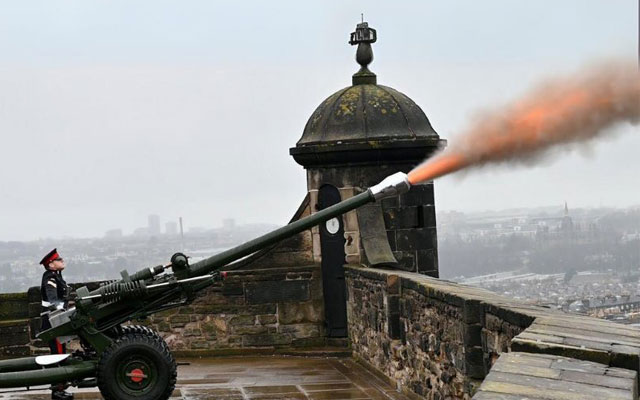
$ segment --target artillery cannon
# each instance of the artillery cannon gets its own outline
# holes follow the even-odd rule
[[[74,307],[67,310],[56,310],[48,312],[51,328],[36,335],[45,342],[57,338],[64,340],[78,339],[83,350],[67,355],[31,357],[0,361],[0,388],[16,388],[67,382],[77,387],[98,386],[103,397],[108,400],[164,400],[169,398],[175,387],[177,374],[176,363],[167,345],[159,334],[146,327],[123,324],[129,321],[144,318],[157,312],[188,304],[196,298],[197,293],[224,278],[223,268],[233,262],[323,222],[374,201],[406,192],[410,187],[406,174],[400,172],[386,178],[380,183],[353,197],[238,246],[191,265],[184,254],[178,252],[172,256],[169,264],[143,269],[131,275],[125,271],[121,272],[122,278],[90,292],[86,287],[78,288]]]

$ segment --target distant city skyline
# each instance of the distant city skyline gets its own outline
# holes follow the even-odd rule
[[[99,237],[114,227],[129,232],[145,225],[149,211],[172,220],[183,217],[186,231],[191,227],[213,225],[228,217],[247,223],[285,224],[306,195],[306,173],[287,153],[300,137],[310,115],[325,98],[349,84],[358,67],[354,60],[355,49],[346,42],[362,15],[378,33],[371,70],[377,74],[379,84],[390,86],[412,98],[425,112],[440,137],[453,141],[478,113],[516,98],[535,82],[611,57],[638,60],[638,3],[630,0],[577,0],[522,2],[503,0],[436,2],[326,1],[321,3],[244,1],[224,3],[195,0],[187,4],[144,0],[137,2],[3,2],[0,7],[0,124],[5,152],[0,159],[0,241],[35,239],[45,237]],[[490,169],[438,179],[435,188],[437,210],[471,211],[552,205],[566,201],[574,207],[640,205],[637,184],[640,167],[638,126],[624,125],[609,139],[558,153],[539,165]]]

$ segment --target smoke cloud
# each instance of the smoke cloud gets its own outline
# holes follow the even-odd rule
[[[640,120],[640,74],[635,64],[622,62],[609,62],[560,79],[550,80],[541,84],[521,98],[503,107],[488,111],[475,118],[463,134],[447,148],[409,173],[409,180],[413,183],[429,180],[466,168],[498,163],[537,163],[553,149],[590,140],[611,132],[613,127],[622,123],[637,124]]]

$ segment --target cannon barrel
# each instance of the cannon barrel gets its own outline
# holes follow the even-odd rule
[[[383,198],[396,196],[409,190],[410,186],[406,173],[398,172],[386,178],[378,184],[371,187],[364,192],[319,211],[309,216],[293,222],[285,226],[268,233],[262,236],[193,264],[189,269],[188,276],[195,276],[204,275],[221,268],[230,263],[296,234],[366,204]]]
[[[398,172],[385,178],[378,184],[357,195],[298,220],[264,235],[195,263],[188,266],[187,257],[181,253],[174,254],[170,264],[176,277],[182,282],[186,282],[191,278],[210,274],[233,262],[330,219],[355,209],[365,204],[389,197],[393,197],[408,191],[411,186],[405,173]],[[143,269],[130,276],[126,274],[121,281],[112,282],[98,289],[89,292],[86,288],[82,288],[77,291],[79,300],[101,299],[108,301],[115,301],[147,293],[147,288],[143,281],[153,278],[164,271],[164,266]]]

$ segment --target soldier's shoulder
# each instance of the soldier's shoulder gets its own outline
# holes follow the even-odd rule
[[[44,280],[46,280],[51,278],[55,278],[55,274],[54,271],[48,270],[47,270],[43,273],[42,278]]]

